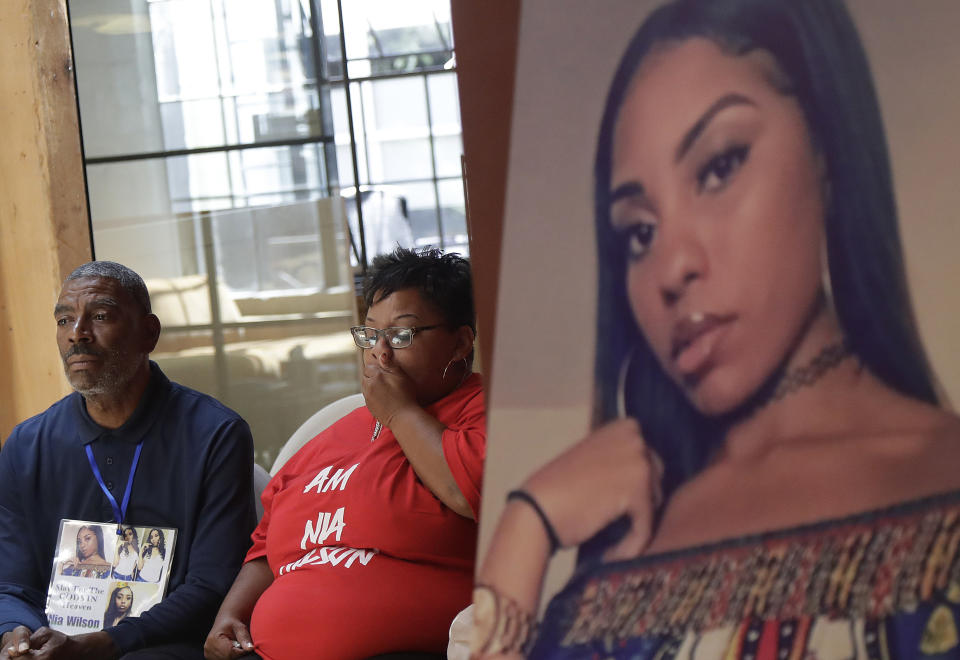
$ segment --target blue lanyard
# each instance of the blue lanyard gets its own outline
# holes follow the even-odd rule
[[[135,451],[130,470],[125,492],[123,497],[122,504],[118,505],[117,501],[104,482],[102,475],[96,462],[90,444],[84,445],[90,466],[98,483],[112,506],[117,524],[117,532],[118,536],[122,535],[122,525],[128,505],[132,490],[132,485],[143,445],[143,439],[138,444]]]

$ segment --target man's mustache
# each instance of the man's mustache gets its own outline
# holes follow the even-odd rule
[[[101,357],[103,356],[102,352],[95,349],[85,344],[76,343],[63,355],[63,360],[67,360],[74,355],[91,355],[97,357]]]

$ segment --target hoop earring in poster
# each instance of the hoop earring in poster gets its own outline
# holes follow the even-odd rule
[[[623,419],[627,417],[626,406],[626,382],[634,354],[634,348],[631,347],[622,362],[618,373],[616,395],[616,410],[618,419]]]
[[[824,223],[820,254],[821,262],[821,284],[825,301],[829,308],[835,310],[831,276],[830,271],[829,251],[827,237],[827,226],[829,223],[829,219],[833,214],[832,208],[833,204],[833,199],[832,188],[829,181],[825,181],[823,190]]]

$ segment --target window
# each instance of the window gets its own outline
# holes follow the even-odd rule
[[[290,433],[322,405],[359,390],[359,356],[348,331],[356,313],[355,276],[374,255],[399,245],[434,245],[466,253],[467,247],[460,163],[461,141],[449,0],[386,1],[372,0],[73,0],[69,1],[87,178],[96,257],[128,264],[146,279],[164,330],[154,357],[172,379],[216,396],[242,414],[253,427],[258,462],[268,468]]]

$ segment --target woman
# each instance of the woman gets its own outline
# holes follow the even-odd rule
[[[166,557],[165,538],[162,529],[154,528],[149,533],[137,561],[137,581],[152,582],[160,582],[164,562]]]
[[[535,657],[754,657],[956,657],[960,487],[960,421],[941,409],[910,313],[883,132],[865,57],[846,9],[835,0],[678,0],[655,11],[631,41],[613,80],[600,130],[595,187],[599,264],[596,431],[529,478],[509,499],[477,582],[475,649],[480,656],[531,654]],[[554,549],[581,545],[580,564],[570,583],[549,606],[537,635],[534,631],[543,571]]]
[[[254,650],[263,658],[359,658],[392,652],[444,652],[451,620],[469,601],[473,575],[480,479],[485,448],[485,418],[481,378],[471,372],[475,327],[469,263],[458,255],[400,249],[375,259],[364,287],[365,325],[351,329],[356,343],[363,351],[362,391],[367,405],[347,415],[308,443],[275,475],[262,496],[265,511],[246,562],[220,610],[204,649],[208,658],[233,658]]]
[[[103,625],[103,629],[117,625],[121,620],[130,615],[133,605],[134,594],[131,588],[127,585],[123,583],[117,583],[109,598],[108,605],[105,611]]]
[[[138,561],[139,551],[139,541],[137,531],[132,527],[125,527],[121,537],[117,543],[117,548],[113,565],[112,577],[116,579],[132,581],[135,576]]]
[[[61,574],[68,576],[96,578],[98,579],[107,577],[112,566],[104,557],[104,545],[102,529],[97,526],[90,526],[84,525],[77,531],[75,557],[64,562],[61,568]]]

